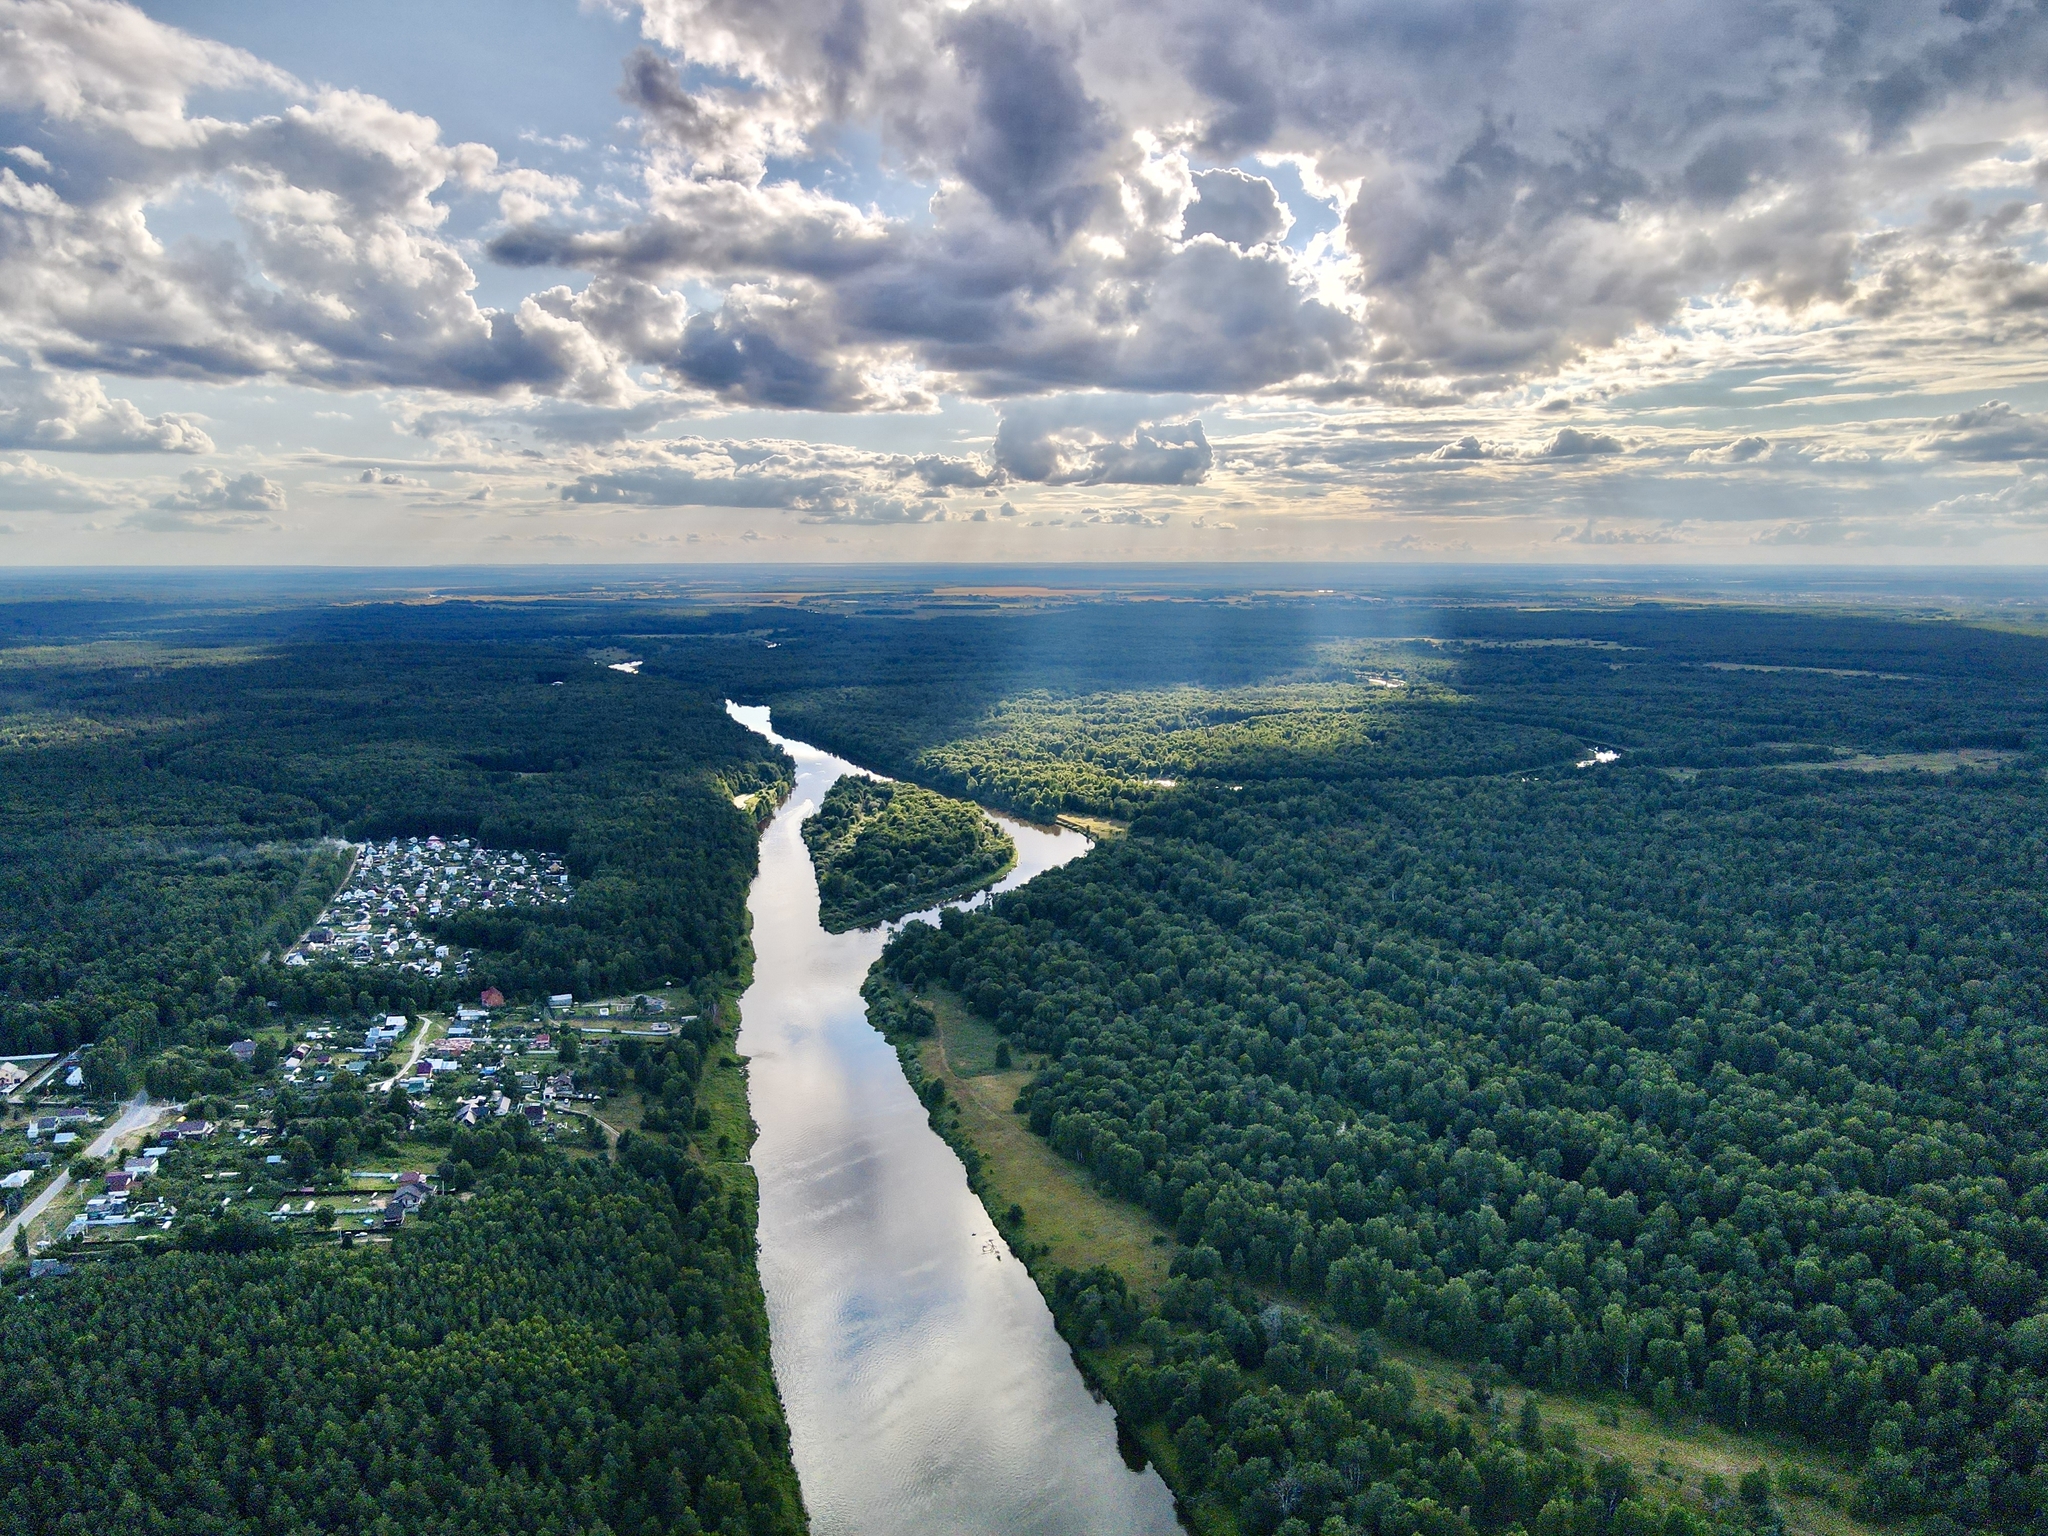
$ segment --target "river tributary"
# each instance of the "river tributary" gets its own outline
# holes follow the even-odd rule
[[[1113,1409],[1090,1394],[1033,1281],[996,1232],[952,1150],[932,1131],[890,1045],[867,1023],[859,989],[889,930],[827,934],[819,924],[816,878],[799,827],[850,763],[771,731],[768,709],[727,706],[738,721],[778,742],[797,763],[797,785],[762,836],[759,871],[750,893],[755,979],[742,1000],[741,1050],[748,1056],[752,1111],[760,1132],[751,1160],[760,1184],[760,1266],[770,1317],[774,1368],[791,1427],[794,1458],[815,1533],[824,1536],[950,1536],[954,1533],[1165,1536],[1178,1530],[1168,1490],[1153,1469],[1133,1472],[1119,1453]],[[1009,889],[1082,854],[1089,844],[1078,832],[1043,830],[997,818],[1018,846],[1019,864],[995,889]]]

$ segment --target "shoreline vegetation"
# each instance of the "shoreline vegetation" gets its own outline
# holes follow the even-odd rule
[[[1132,1311],[1154,1315],[1177,1278],[1174,1233],[1141,1207],[1109,1193],[1029,1128],[1019,1102],[1045,1062],[1011,1045],[943,985],[909,990],[887,977],[880,961],[863,989],[871,1021],[889,1039],[934,1128],[961,1159],[971,1187],[1041,1290],[1084,1376],[1118,1411],[1122,1431],[1132,1436],[1172,1488],[1183,1522],[1199,1536],[1233,1536],[1247,1529],[1235,1511],[1191,1475],[1165,1422],[1147,1416],[1144,1394],[1130,1391],[1127,1367],[1146,1358],[1144,1345],[1103,1326],[1103,1307],[1076,1302],[1091,1291],[1125,1297]],[[1475,1441],[1529,1448],[1531,1422],[1542,1423],[1543,1446],[1581,1464],[1597,1482],[1622,1463],[1634,1469],[1642,1494],[1708,1522],[1727,1515],[1767,1484],[1771,1517],[1784,1536],[1870,1536],[1886,1527],[1858,1519],[1842,1507],[1856,1475],[1839,1457],[1776,1435],[1732,1433],[1700,1417],[1662,1420],[1622,1393],[1539,1390],[1506,1381],[1484,1365],[1349,1326],[1318,1301],[1266,1284],[1249,1288],[1263,1310],[1288,1309],[1379,1363],[1417,1414],[1473,1429]]]
[[[16,1303],[0,1315],[0,1339],[13,1359],[37,1362],[0,1385],[0,1486],[8,1491],[11,1530],[146,1529],[193,1523],[239,1536],[282,1530],[739,1530],[797,1536],[808,1527],[768,1348],[768,1318],[757,1265],[758,1195],[747,1157],[754,1135],[731,976],[710,981],[711,1006],[667,1038],[595,1035],[577,1058],[606,1096],[587,1119],[606,1136],[547,1145],[519,1113],[471,1126],[389,1120],[390,1155],[435,1167],[436,1194],[386,1240],[353,1239],[326,1224],[296,1232],[233,1212],[150,1250],[136,1243],[65,1253],[72,1272],[57,1280],[7,1276]],[[302,1108],[308,1134],[351,1112],[365,1138],[397,1104],[347,1082]],[[263,1147],[224,1143],[190,1155],[261,1170]],[[140,1368],[139,1361],[203,1356],[206,1372]]]
[[[1011,838],[974,805],[910,784],[890,782],[850,773],[835,781],[801,831],[818,875],[821,923],[828,932],[839,933],[900,918],[911,912],[971,894],[1013,869],[1018,854]]]

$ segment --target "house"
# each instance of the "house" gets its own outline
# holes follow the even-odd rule
[[[545,1119],[545,1109],[543,1105],[538,1103],[529,1103],[521,1106],[522,1114],[530,1125],[539,1126]]]
[[[63,1260],[43,1258],[31,1258],[29,1268],[29,1279],[65,1277],[72,1273],[72,1266]]]
[[[505,1000],[501,991],[494,987],[487,987],[480,993],[480,1002],[485,1009],[492,1009],[504,1006]]]
[[[129,1177],[131,1183],[150,1176],[156,1171],[157,1163],[147,1158],[125,1161],[122,1171]]]
[[[84,1078],[82,1066],[71,1068],[64,1077],[64,1085],[69,1088],[79,1089],[84,1087]]]
[[[232,1042],[228,1048],[231,1055],[240,1063],[246,1066],[252,1063],[256,1052],[256,1046],[253,1040],[245,1039]]]
[[[429,1072],[435,1074],[454,1073],[460,1070],[460,1061],[446,1057],[427,1058],[423,1064]]]
[[[103,1176],[108,1194],[126,1194],[133,1180],[129,1174],[124,1172],[110,1172]]]
[[[463,1006],[456,1009],[456,1019],[458,1024],[466,1026],[487,1020],[489,1015],[485,1009]]]
[[[213,1123],[202,1120],[184,1120],[159,1132],[159,1140],[167,1145],[184,1141],[200,1139],[212,1134],[217,1128]]]
[[[24,1188],[33,1180],[35,1170],[24,1168],[8,1174],[4,1178],[0,1178],[0,1189],[13,1190]]]
[[[307,940],[308,944],[323,945],[331,944],[334,940],[334,933],[332,929],[327,927],[315,927],[308,933]]]
[[[30,1074],[16,1063],[12,1061],[0,1061],[0,1092],[11,1092],[20,1087],[29,1080]]]
[[[25,1165],[32,1170],[49,1167],[53,1159],[48,1152],[38,1151],[31,1151],[24,1158]]]
[[[546,1052],[553,1048],[551,1038],[547,1033],[543,1032],[536,1035],[532,1042],[532,1049],[536,1052]]]
[[[573,993],[551,994],[547,1003],[550,1009],[565,1010],[572,1008],[574,1004]]]

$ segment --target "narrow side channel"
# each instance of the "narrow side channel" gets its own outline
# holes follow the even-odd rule
[[[749,897],[756,967],[741,1008],[753,1114],[761,1130],[751,1158],[760,1183],[760,1268],[770,1316],[774,1367],[792,1430],[794,1457],[814,1529],[822,1536],[976,1532],[1165,1536],[1178,1530],[1170,1493],[1154,1470],[1132,1473],[1118,1452],[1113,1409],[1090,1395],[1033,1282],[996,1232],[952,1151],[933,1132],[890,1047],[867,1023],[858,988],[886,940],[886,929],[828,935],[818,923],[818,888],[799,825],[850,763],[771,731],[768,709],[727,706],[736,719],[783,745],[798,765],[796,788],[763,835],[759,871]],[[1019,864],[999,886],[1008,889],[1085,851],[1086,838],[1003,822],[1019,846]]]

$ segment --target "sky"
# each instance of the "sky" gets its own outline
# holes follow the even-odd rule
[[[2048,564],[2048,12],[2017,0],[1556,0],[645,0],[294,0],[294,4],[0,0],[0,565],[428,565],[544,562],[1309,560],[2015,567]]]

